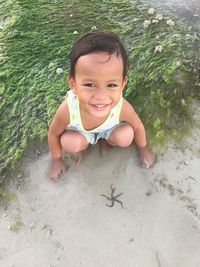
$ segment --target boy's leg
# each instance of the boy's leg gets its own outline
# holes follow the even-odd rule
[[[75,154],[86,149],[88,146],[88,142],[85,136],[80,133],[81,132],[71,130],[67,130],[61,135],[60,139],[61,145],[65,151],[71,154]]]
[[[105,152],[112,148],[113,146],[107,142],[109,141],[107,140],[102,138],[102,139],[99,140],[99,152],[102,157],[103,157],[104,153]]]
[[[112,131],[107,140],[108,143],[113,146],[125,147],[129,146],[132,142],[134,138],[134,131],[132,127],[127,123],[125,124],[123,124],[117,127]]]

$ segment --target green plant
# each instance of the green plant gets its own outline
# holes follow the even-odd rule
[[[41,0],[30,1],[26,0],[3,0],[0,4],[0,15],[3,25],[0,30],[0,159],[0,181],[4,180],[9,177],[8,172],[14,170],[29,143],[34,139],[46,139],[48,126],[58,106],[64,98],[67,90],[66,77],[69,66],[69,55],[72,44],[80,35],[89,31],[114,31],[119,35],[125,44],[129,55],[129,80],[125,96],[135,107],[144,122],[151,143],[164,142],[171,136],[178,136],[182,131],[183,127],[187,127],[190,117],[189,107],[192,97],[200,97],[199,86],[199,37],[175,18],[163,13],[163,19],[155,23],[151,23],[148,27],[144,27],[144,20],[153,20],[155,15],[150,15],[147,11],[149,7],[141,1],[134,2],[127,0],[118,1],[114,0],[108,1],[92,0],[88,1],[68,0],[47,1]],[[170,18],[175,21],[175,26],[170,26],[165,23]],[[57,68],[62,68],[63,73],[57,74]]]

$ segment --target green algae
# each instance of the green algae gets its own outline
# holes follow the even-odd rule
[[[7,207],[7,206],[11,201],[15,201],[17,198],[16,194],[14,192],[8,191],[2,184],[0,187],[0,206]]]
[[[199,88],[200,84],[199,71],[200,66],[199,55],[199,35],[183,24],[176,18],[171,16],[163,11],[161,20],[144,28],[144,20],[153,20],[157,14],[148,14],[148,6],[140,1],[97,1],[39,0],[32,2],[25,0],[0,0],[0,15],[3,25],[0,30],[0,159],[0,182],[9,177],[8,172],[13,171],[16,167],[26,148],[32,140],[38,139],[42,140],[47,138],[48,126],[58,106],[64,98],[68,89],[66,82],[66,77],[69,67],[69,54],[73,43],[81,35],[89,31],[114,31],[122,38],[129,55],[129,81],[124,95],[135,107],[146,126],[150,144],[155,144],[159,142],[165,142],[171,137],[177,138],[182,136],[183,130],[191,127],[190,104],[193,98],[200,98]],[[166,23],[168,19],[174,20],[175,26],[170,26]],[[57,71],[59,67],[63,70],[59,75]],[[162,52],[157,51],[157,47],[162,47]]]
[[[9,226],[9,230],[12,232],[17,233],[19,232],[23,224],[20,216],[18,216],[20,215],[16,216],[13,223]]]

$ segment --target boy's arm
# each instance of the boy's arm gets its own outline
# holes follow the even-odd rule
[[[127,122],[133,127],[134,131],[134,140],[138,148],[142,147],[141,148],[146,146],[147,144],[146,135],[143,123],[142,122],[135,111],[134,110],[130,103],[129,103],[124,99],[123,101],[122,108],[120,116],[120,121],[125,121]]]
[[[60,172],[65,170],[65,165],[62,159],[62,148],[60,142],[60,137],[61,135],[64,131],[66,127],[69,122],[69,114],[68,105],[66,100],[64,100],[62,104],[59,107],[50,125],[48,133],[48,142],[52,161],[51,164],[49,176],[53,179],[55,180],[59,177]]]
[[[122,108],[120,116],[120,121],[125,121],[131,125],[133,127],[134,131],[134,140],[137,147],[138,148],[139,156],[144,166],[148,168],[154,164],[154,159],[153,155],[149,150],[147,146],[147,142],[145,129],[143,124],[131,104],[129,103],[124,99],[123,100]]]

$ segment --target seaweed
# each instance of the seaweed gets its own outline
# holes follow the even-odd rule
[[[28,145],[35,139],[45,140],[47,136],[48,126],[58,106],[65,97],[68,88],[66,78],[69,68],[69,56],[72,45],[77,38],[88,31],[112,31],[118,34],[124,43],[129,55],[129,81],[124,95],[134,106],[146,126],[150,144],[166,142],[171,137],[181,137],[184,129],[191,128],[190,104],[193,98],[200,98],[199,85],[200,87],[199,35],[181,22],[177,18],[166,13],[159,13],[155,10],[154,14],[148,14],[149,6],[141,1],[89,0],[91,1],[65,0],[36,0],[32,2],[25,0],[1,0],[0,5],[0,134],[0,182],[10,177],[9,173],[15,169]]]

